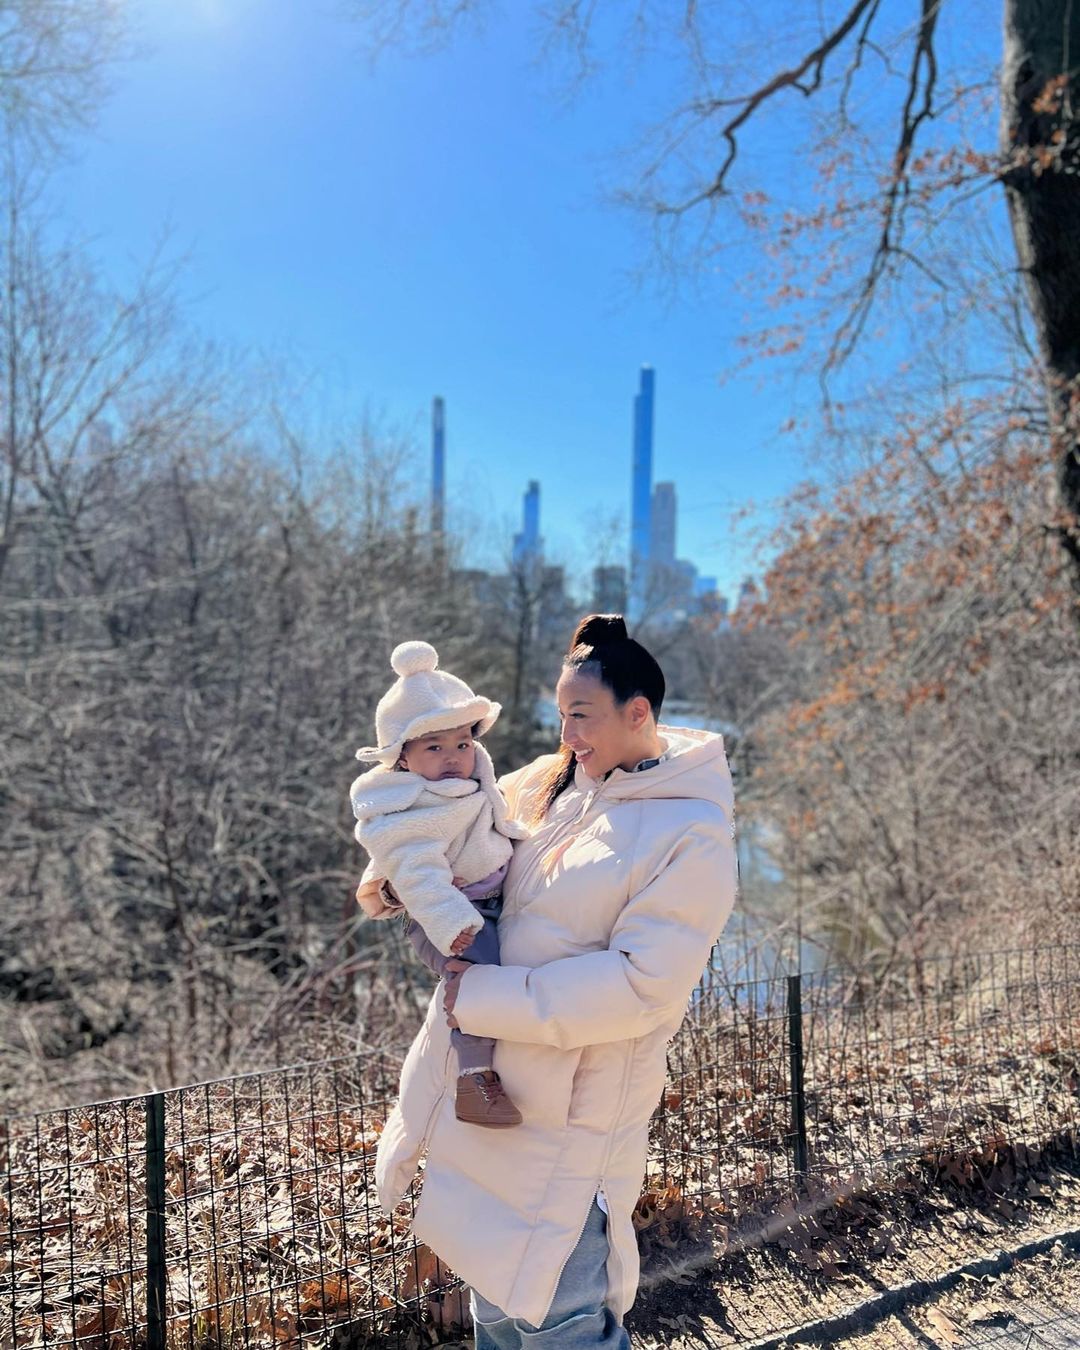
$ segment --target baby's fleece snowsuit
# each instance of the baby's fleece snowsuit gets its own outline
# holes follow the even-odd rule
[[[356,819],[355,836],[371,857],[363,878],[386,877],[410,917],[409,937],[422,959],[441,977],[456,937],[466,929],[476,935],[461,959],[479,964],[499,964],[497,921],[501,908],[502,885],[512,853],[512,840],[526,836],[522,827],[510,819],[487,750],[476,742],[475,778],[430,780],[408,771],[378,765],[353,781],[349,794]],[[492,1067],[493,1040],[452,1032],[462,1072]],[[461,890],[452,883],[455,877],[463,883]]]

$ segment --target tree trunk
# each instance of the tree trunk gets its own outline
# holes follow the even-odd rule
[[[1002,84],[1001,146],[1005,160],[1003,179],[1016,245],[1046,369],[1059,491],[1063,512],[1058,534],[1070,557],[1075,587],[1080,591],[1080,0],[1006,0]]]

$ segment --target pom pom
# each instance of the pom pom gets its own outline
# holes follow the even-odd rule
[[[391,665],[396,674],[402,677],[418,673],[436,670],[438,663],[438,655],[434,647],[424,641],[407,641],[397,646],[391,654]]]

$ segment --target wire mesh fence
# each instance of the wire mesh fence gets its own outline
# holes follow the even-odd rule
[[[414,1196],[390,1219],[374,1197],[374,1147],[396,1091],[397,1060],[372,1052],[4,1121],[2,1139],[0,1347],[76,1346],[201,1348],[331,1343],[414,1346],[465,1320],[461,1292],[432,1255],[408,1234]],[[997,1148],[1077,1147],[1080,1107],[1080,946],[908,964],[868,978],[825,973],[732,983],[708,971],[670,1048],[668,1083],[654,1118],[647,1176],[636,1219],[645,1228],[659,1212],[670,1221],[719,1213],[728,1221],[769,1210],[811,1183],[837,1191],[919,1165],[946,1175]]]
[[[719,1211],[737,1220],[813,1183],[818,1193],[841,1194],[913,1170],[962,1181],[965,1170],[1002,1152],[1062,1148],[1077,1159],[1080,1124],[1080,947],[1070,946],[928,960],[887,969],[874,977],[826,971],[730,985],[709,971],[669,1052],[668,1083],[654,1122],[646,1199],[693,1212]]]

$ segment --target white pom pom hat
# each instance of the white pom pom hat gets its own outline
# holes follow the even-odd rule
[[[396,763],[406,742],[431,732],[471,725],[480,736],[494,725],[501,711],[501,704],[476,695],[465,682],[448,672],[438,669],[438,655],[434,647],[424,641],[409,641],[398,645],[391,654],[391,666],[399,677],[379,701],[376,712],[377,747],[366,747],[355,752],[358,759],[379,761],[389,767]]]

